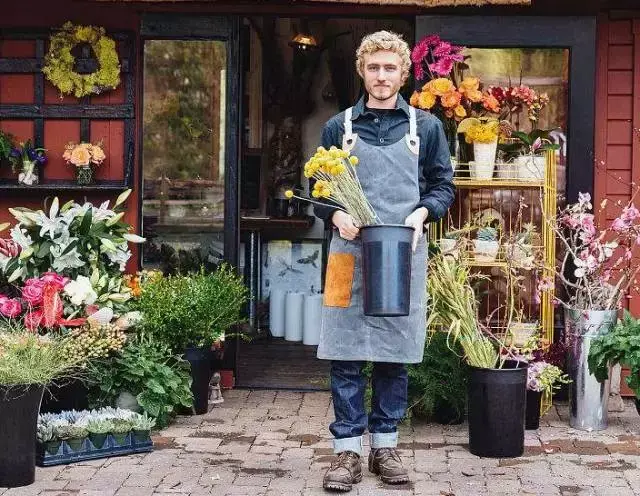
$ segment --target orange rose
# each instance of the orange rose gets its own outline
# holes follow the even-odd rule
[[[432,93],[437,96],[441,96],[448,92],[456,90],[451,80],[446,78],[438,78],[426,83]]]
[[[99,164],[103,162],[104,161],[106,157],[101,147],[94,145],[92,145],[90,150],[91,150],[92,161],[95,163]]]
[[[459,105],[455,107],[453,111],[456,118],[462,118],[466,117],[467,114],[465,108],[461,105]]]
[[[498,100],[496,98],[489,94],[484,94],[482,100],[482,104],[484,108],[492,112],[497,113],[498,113],[500,108]]]
[[[418,91],[414,91],[414,92],[411,96],[409,104],[414,107],[418,107],[419,103],[420,94]]]
[[[464,94],[470,91],[478,91],[480,82],[478,77],[467,77],[460,83],[459,91]]]
[[[436,101],[436,96],[429,91],[422,91],[419,97],[418,104],[419,108],[426,110],[431,109],[435,105]]]
[[[483,95],[481,91],[477,90],[467,90],[465,93],[466,98],[472,102],[478,102],[482,101]]]
[[[77,146],[72,150],[70,158],[70,162],[74,165],[78,167],[83,166],[88,166],[90,162],[91,158],[90,152],[86,147],[82,146]]]
[[[446,93],[442,95],[441,100],[443,107],[448,108],[453,108],[459,105],[461,100],[462,95],[457,91],[453,90]]]

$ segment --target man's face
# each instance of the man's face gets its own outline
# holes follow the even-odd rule
[[[366,90],[371,97],[382,102],[394,97],[404,83],[404,78],[402,73],[400,56],[394,52],[385,50],[381,50],[373,53],[364,55],[363,78]]]

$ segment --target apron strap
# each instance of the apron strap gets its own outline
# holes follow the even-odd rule
[[[409,106],[409,132],[406,136],[406,140],[408,148],[416,155],[420,154],[419,153],[420,140],[417,134],[417,123],[416,112],[415,107]]]
[[[352,123],[352,119],[353,107],[348,107],[345,112],[344,124],[345,132],[343,138],[342,149],[350,153],[355,146],[357,135],[353,133]]]

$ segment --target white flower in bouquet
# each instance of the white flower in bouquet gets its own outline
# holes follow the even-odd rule
[[[89,305],[93,304],[97,300],[98,296],[93,287],[89,278],[85,276],[79,275],[76,279],[69,282],[64,289],[65,294],[70,297],[71,302],[75,305],[83,305],[81,304]]]

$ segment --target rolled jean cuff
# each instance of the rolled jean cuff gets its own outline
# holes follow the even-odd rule
[[[334,447],[334,453],[338,454],[345,451],[351,451],[356,453],[361,456],[363,451],[362,444],[362,436],[355,436],[357,437],[343,438],[339,439],[335,438],[333,441]]]
[[[397,447],[398,441],[398,432],[382,433],[371,433],[370,435],[371,449],[386,448],[393,448]]]

